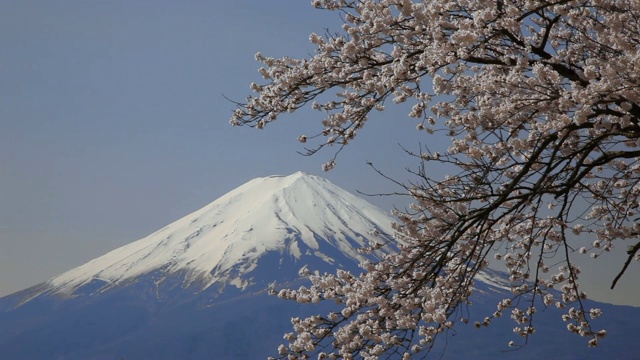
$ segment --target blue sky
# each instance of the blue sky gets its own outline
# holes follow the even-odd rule
[[[384,169],[401,170],[413,161],[399,162],[402,156],[398,143],[415,135],[414,124],[398,111],[393,122],[407,122],[408,127],[373,125],[362,131],[361,139],[339,156],[337,169],[323,174],[320,165],[332,156],[331,149],[310,157],[299,156],[304,147],[296,141],[298,135],[320,130],[319,113],[305,112],[289,116],[263,130],[231,126],[227,123],[234,106],[222,96],[240,100],[250,94],[249,83],[260,80],[254,56],[258,50],[269,56],[304,56],[313,51],[307,35],[340,25],[338,14],[315,10],[305,1],[19,1],[0,2],[0,271],[0,296],[34,285],[119,246],[142,237],[208,203],[254,177],[303,171],[324,176],[349,191],[383,192],[394,188],[365,165],[369,159]],[[375,197],[368,200],[390,210],[392,199]]]
[[[127,243],[134,241],[201,207],[252,178],[276,174],[289,174],[299,170],[323,176],[349,191],[375,193],[399,190],[368,168],[366,160],[402,180],[406,178],[403,168],[418,165],[404,154],[398,144],[417,150],[419,142],[435,141],[418,133],[405,111],[388,105],[387,112],[374,116],[353,144],[341,153],[335,170],[323,174],[320,165],[333,155],[331,148],[308,158],[296,153],[304,148],[295,140],[299,134],[312,134],[320,130],[320,113],[302,111],[285,117],[263,130],[230,127],[228,120],[234,106],[222,96],[240,100],[250,94],[249,83],[260,80],[254,55],[258,50],[269,56],[305,56],[314,50],[308,40],[310,32],[323,33],[326,28],[337,30],[341,22],[337,13],[314,10],[307,1],[49,1],[0,1],[0,296],[34,285]],[[640,294],[637,284],[626,276],[615,293],[596,293],[599,299],[630,303],[629,292]],[[373,196],[367,200],[387,210],[405,200]],[[592,284],[603,282],[594,271]]]

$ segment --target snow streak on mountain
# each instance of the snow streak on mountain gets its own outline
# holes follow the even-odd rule
[[[62,294],[71,294],[77,289],[96,280],[105,282],[104,290],[152,272],[160,271],[167,276],[179,272],[185,273],[184,286],[196,284],[204,289],[214,283],[230,284],[242,289],[251,283],[251,272],[256,268],[258,259],[267,253],[278,252],[281,258],[288,257],[295,262],[306,256],[316,257],[331,265],[335,260],[327,249],[336,248],[347,257],[357,261],[363,258],[356,250],[370,241],[384,241],[390,238],[392,218],[380,209],[334,185],[328,180],[301,172],[287,176],[272,176],[254,179],[235,189],[206,206],[142,239],[112,251],[83,265],[66,272],[50,280],[45,291]],[[299,265],[307,264],[307,259]]]

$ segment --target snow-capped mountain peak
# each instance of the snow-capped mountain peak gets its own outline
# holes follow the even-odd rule
[[[353,260],[363,259],[356,249],[370,241],[382,241],[390,238],[392,218],[380,209],[334,185],[326,179],[300,172],[287,176],[272,176],[254,179],[229,192],[206,206],[139,240],[114,250],[85,264],[64,273],[50,280],[48,290],[56,293],[71,294],[78,288],[95,280],[105,282],[103,290],[157,270],[167,275],[183,271],[185,284],[198,283],[203,289],[217,282],[224,282],[242,289],[249,284],[250,274],[264,254],[275,252],[295,262],[304,256],[316,257],[325,262],[332,263],[336,260],[329,254],[339,253]]]

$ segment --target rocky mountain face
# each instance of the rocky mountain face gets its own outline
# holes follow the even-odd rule
[[[356,250],[364,244],[392,239],[391,218],[383,211],[321,178],[303,173],[254,179],[200,209],[142,239],[117,249],[39,285],[0,299],[0,359],[258,359],[273,355],[285,332],[291,331],[290,317],[330,312],[332,304],[301,305],[268,295],[268,288],[297,287],[305,282],[297,273],[304,265],[313,271],[332,272],[341,267],[357,272],[363,256]],[[564,330],[557,311],[540,317],[539,331],[524,350],[512,352],[505,344],[514,337],[511,319],[499,319],[488,328],[479,330],[471,326],[456,326],[455,332],[432,353],[436,358],[453,359],[467,358],[504,359],[550,357],[560,359],[632,358],[637,354],[631,338],[638,329],[633,320],[640,317],[640,308],[595,304],[604,310],[610,335],[599,349],[588,349],[584,341]],[[500,273],[488,273],[477,282],[478,292],[471,311],[481,317],[494,312],[496,301],[508,296],[508,289],[500,285]]]

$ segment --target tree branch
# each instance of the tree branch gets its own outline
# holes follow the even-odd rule
[[[621,277],[624,273],[631,262],[636,253],[640,250],[640,242],[637,243],[637,244],[632,247],[627,251],[628,257],[623,267],[613,281],[611,286],[610,289],[614,289],[614,288]]]

